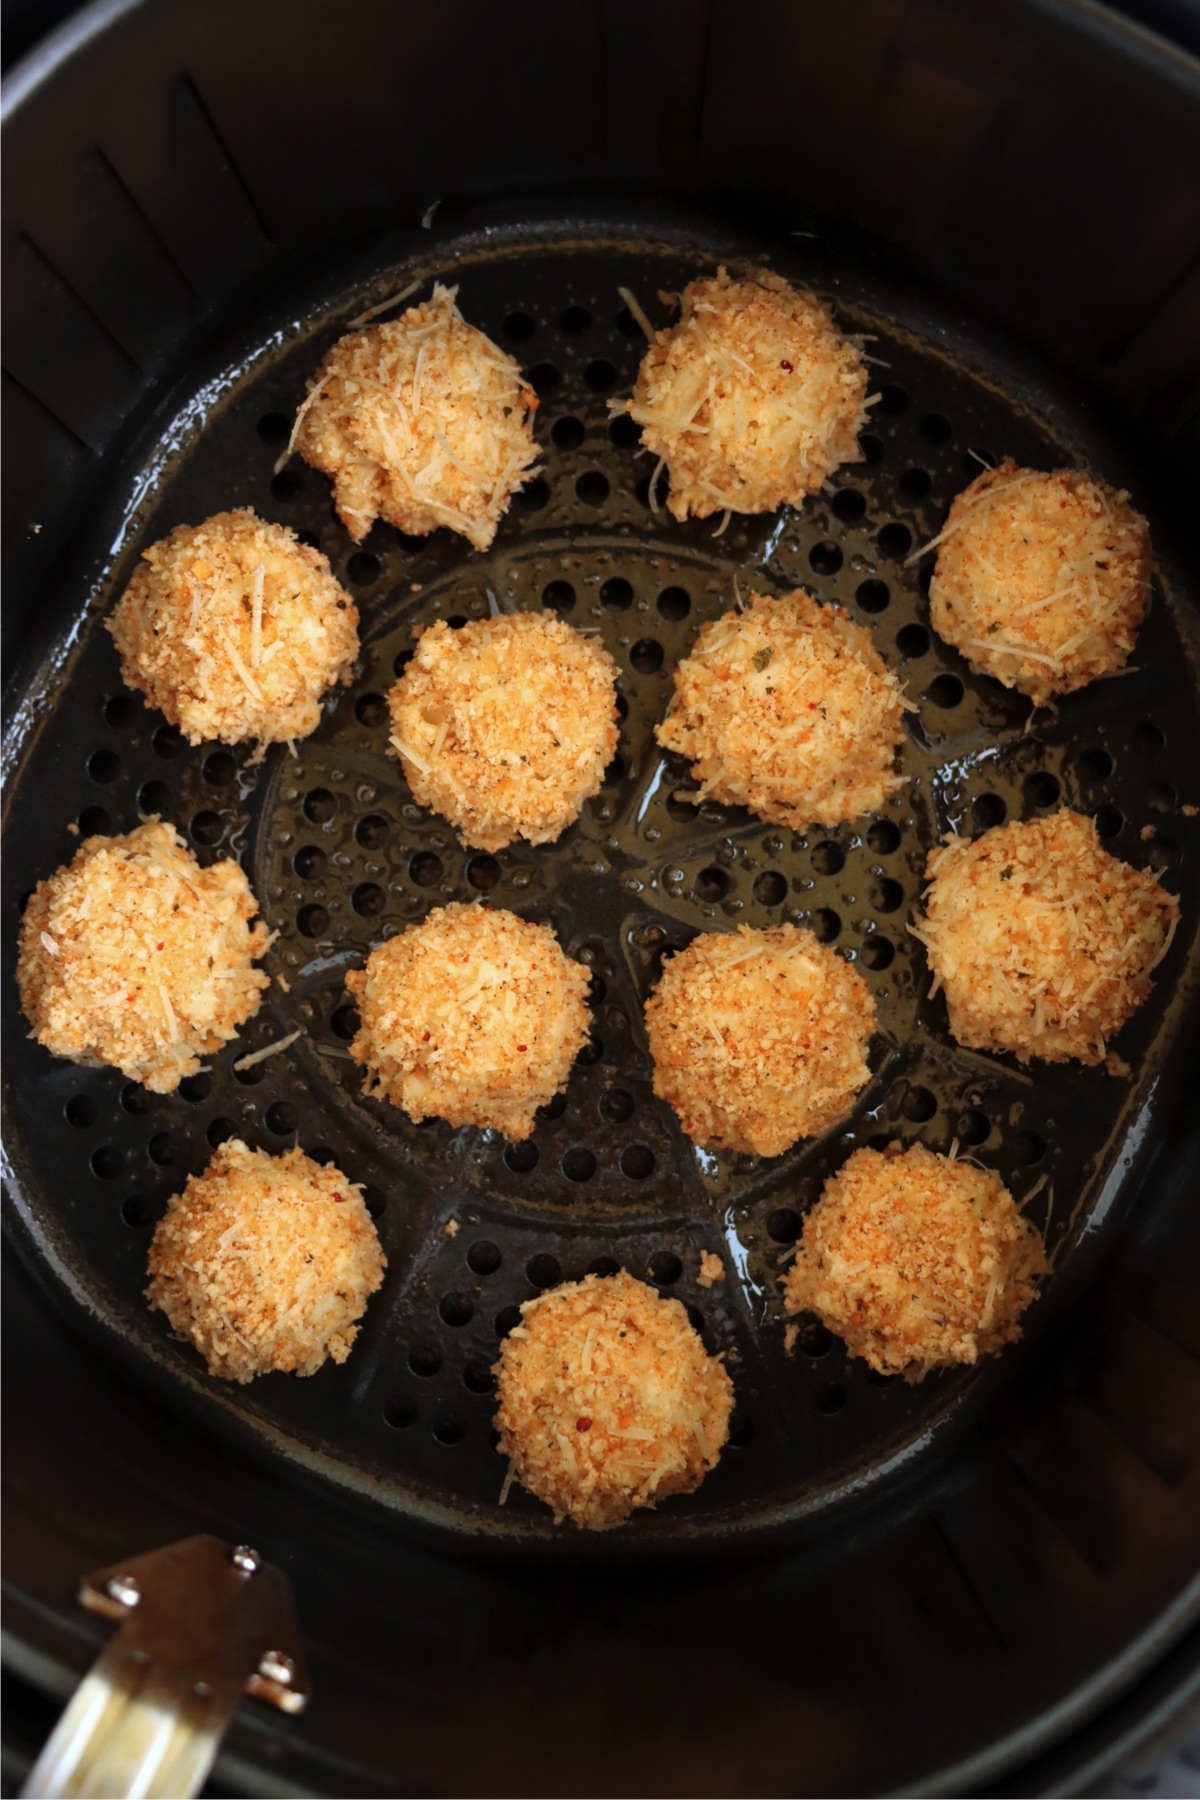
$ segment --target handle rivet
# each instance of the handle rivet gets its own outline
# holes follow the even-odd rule
[[[290,1657],[274,1651],[267,1651],[261,1658],[258,1667],[259,1674],[265,1679],[283,1686],[290,1684],[295,1670],[294,1662]]]
[[[110,1597],[128,1609],[132,1609],[138,1605],[141,1597],[140,1589],[136,1579],[128,1575],[119,1575],[110,1578],[106,1584],[106,1591]]]
[[[261,1565],[261,1558],[256,1550],[246,1545],[238,1545],[231,1551],[231,1560],[234,1566],[241,1572],[248,1575],[256,1573]]]

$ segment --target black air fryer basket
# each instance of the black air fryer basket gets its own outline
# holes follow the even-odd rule
[[[1196,922],[1200,914],[1200,571],[1195,522],[1200,341],[1200,80],[1195,63],[1103,9],[1082,4],[491,6],[153,0],[88,7],[13,80],[8,118],[5,546],[10,746],[5,855],[9,1666],[22,1683],[59,1697],[93,1656],[101,1629],[71,1606],[80,1573],[200,1529],[254,1543],[293,1579],[317,1692],[311,1712],[286,1724],[244,1708],[218,1773],[237,1793],[792,1793],[1073,1791],[1196,1689],[1200,1503]],[[20,905],[87,833],[127,830],[152,811],[174,821],[203,859],[237,855],[273,928],[270,994],[239,1042],[169,1097],[52,1059],[25,1039],[11,974]],[[1184,912],[1152,999],[1118,1041],[1130,1073],[1018,1064],[955,1046],[908,921],[932,843],[1066,804],[1091,813],[1113,852],[1159,870]],[[665,324],[664,294],[718,264],[767,263],[828,297],[845,328],[868,333],[880,396],[857,463],[798,512],[676,525],[659,509],[634,427],[609,415],[645,347],[619,288]],[[699,1493],[597,1538],[562,1527],[517,1488],[501,1509],[490,1367],[522,1301],[563,1279],[622,1265],[684,1301],[710,1349],[726,1351],[739,1398],[729,1449]],[[873,1377],[815,1324],[785,1351],[778,1277],[823,1179],[859,1143],[967,1145],[1029,1203],[1055,1267],[1018,1348],[914,1388]],[[281,454],[309,372],[350,319],[415,281],[458,283],[463,313],[521,359],[537,391],[544,473],[517,498],[488,554],[379,526],[356,548],[333,513],[326,480]],[[804,587],[868,625],[913,698],[903,791],[869,822],[804,836],[676,796],[688,773],[652,743],[678,657],[735,595]],[[231,504],[249,504],[325,550],[362,612],[362,670],[295,755],[189,746],[123,686],[103,620],[146,543]],[[411,798],[386,747],[386,694],[420,626],[538,607],[598,631],[621,667],[621,744],[602,791],[558,845],[475,854]],[[168,1199],[231,1133],[270,1150],[295,1142],[363,1180],[391,1265],[347,1365],[228,1391],[141,1302],[148,1234]],[[483,896],[553,928],[592,972],[593,1038],[528,1144],[406,1117],[362,1096],[345,971],[433,905]],[[871,1081],[846,1127],[773,1161],[699,1153],[653,1096],[640,1009],[664,959],[703,929],[804,922],[861,968],[879,1004]],[[926,542],[977,468],[1006,454],[1045,468],[1080,463],[1132,491],[1154,534],[1154,598],[1131,671],[1045,711],[973,674],[928,628]],[[239,1073],[235,1059],[301,1026],[295,1048]],[[702,1251],[722,1257],[724,1282],[697,1284]]]

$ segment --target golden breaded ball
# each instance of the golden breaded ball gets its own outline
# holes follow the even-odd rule
[[[308,463],[333,478],[335,507],[353,539],[360,542],[378,517],[410,535],[428,535],[443,525],[467,539],[479,551],[487,550],[514,493],[534,474],[537,449],[529,419],[539,404],[516,363],[481,331],[465,323],[456,305],[457,290],[435,284],[430,301],[410,307],[397,319],[352,332],[335,342],[312,378],[293,433],[293,446]]]
[[[925,916],[911,929],[926,947],[935,983],[945,991],[951,1032],[959,1042],[975,1049],[1009,1051],[1022,1060],[1101,1062],[1108,1043],[1151,993],[1150,973],[1165,953],[1179,917],[1179,906],[1148,870],[1139,871],[1103,850],[1093,820],[1064,809],[1044,818],[996,827],[972,842],[951,838],[928,858]]]
[[[703,1146],[777,1157],[802,1138],[816,1136],[843,1117],[870,1076],[865,1054],[875,1022],[874,1002],[860,975],[808,930],[784,924],[772,929],[704,933],[666,963],[660,982],[645,1005],[645,1024],[654,1066],[654,1093],[674,1107],[684,1131]]]
[[[241,868],[228,859],[203,869],[171,826],[154,820],[123,836],[88,838],[70,863],[39,883],[22,917],[17,972],[22,1007],[37,1040],[53,1054],[84,1065],[111,1065],[156,1093],[170,1093],[257,1012],[268,977],[251,964],[267,948],[267,926],[250,922],[259,909]]]
[[[590,1274],[582,1282],[565,1284],[523,1304],[520,1323],[503,1339],[497,1374],[499,1452],[510,1459],[510,1476],[554,1510],[556,1523],[568,1518],[583,1529],[601,1530],[623,1523],[636,1508],[653,1507],[668,1496],[693,1492],[716,1462],[727,1439],[734,1389],[722,1362],[708,1355],[682,1304],[622,1271],[607,1279]]]
[[[212,516],[199,527],[180,526],[147,550],[107,625],[120,652],[123,680],[142,693],[194,744],[206,741],[277,743],[308,737],[320,721],[322,696],[335,684],[350,682],[358,648],[356,607],[332,575],[326,556],[300,543],[291,531],[260,519],[249,507]]]
[[[330,1357],[336,1364],[346,1361],[370,1296],[381,1287],[386,1261],[359,1189],[337,1167],[320,1165],[296,1148],[277,1156],[251,1150],[238,1139],[226,1140],[201,1176],[191,1176],[156,1228],[149,1253],[147,1299],[203,1357],[212,1375],[242,1384],[273,1370],[311,1377]]]
[[[806,1218],[799,1248],[783,1282],[788,1310],[812,1312],[875,1370],[917,1381],[936,1367],[972,1363],[1020,1337],[1019,1315],[1037,1296],[1036,1281],[1048,1268],[1040,1235],[1023,1217],[998,1175],[969,1162],[935,1154],[918,1143],[905,1150],[896,1143],[884,1151],[860,1148],[826,1181],[819,1201]]]
[[[930,618],[936,632],[965,656],[972,668],[1030,696],[1039,705],[1125,667],[1149,599],[1151,562],[1147,522],[1129,505],[1129,496],[1072,469],[1044,473],[1007,462],[980,474],[955,500],[939,538],[937,561],[930,589]]]
[[[732,280],[722,266],[715,276],[695,279],[682,290],[680,322],[656,335],[640,366],[632,399],[621,408],[642,426],[642,443],[670,473],[668,508],[677,520],[729,511],[753,514],[799,504],[843,464],[862,460],[856,436],[866,423],[867,370],[857,345],[838,330],[824,304],[765,268]]]
[[[598,792],[617,743],[616,663],[600,644],[557,619],[540,614],[518,613],[466,624],[456,631],[440,621],[420,635],[413,657],[389,696],[393,747],[400,758],[415,799],[452,823],[468,846],[495,851],[519,837],[536,844],[554,841],[577,818],[586,800]]]
[[[675,670],[673,700],[655,735],[659,744],[688,758],[701,789],[692,797],[698,804],[706,798],[745,806],[763,820],[802,829],[814,823],[830,826],[877,809],[903,782],[894,770],[906,703],[902,687],[877,653],[870,633],[831,606],[821,606],[799,589],[779,600],[752,595],[745,612],[733,612],[701,627],[693,647]]]
[[[549,925],[530,924],[504,910],[455,903],[440,909],[372,951],[363,970],[350,972],[345,983],[359,1005],[361,1027],[350,1047],[351,1055],[370,1072],[366,1092],[381,1094],[417,1121],[434,1115],[456,1125],[495,1129],[514,1142],[532,1134],[537,1110],[565,1087],[573,1061],[588,1037],[589,1015],[584,999],[589,982],[588,971],[565,955]]]

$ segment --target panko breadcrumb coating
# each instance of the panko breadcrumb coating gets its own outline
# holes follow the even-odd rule
[[[87,838],[71,861],[37,886],[21,922],[17,974],[22,1008],[37,1038],[52,1054],[92,1066],[108,1064],[157,1093],[170,1093],[257,1012],[268,977],[251,965],[267,948],[267,926],[249,923],[259,909],[241,868],[228,859],[203,869],[171,826],[155,819],[124,836]]]
[[[296,1148],[277,1156],[251,1150],[238,1139],[227,1140],[216,1152],[202,1176],[190,1176],[182,1193],[172,1198],[155,1232],[149,1253],[147,1299],[204,1358],[212,1375],[242,1384],[273,1370],[311,1377],[330,1356],[336,1364],[346,1361],[369,1299],[382,1283],[386,1260],[359,1188],[334,1166],[322,1166]]]
[[[695,279],[682,290],[680,322],[657,333],[640,366],[632,399],[622,406],[642,428],[643,445],[669,469],[668,509],[679,520],[727,511],[755,514],[799,504],[841,465],[862,460],[856,436],[866,423],[867,371],[856,343],[840,333],[823,303],[766,269],[752,270],[744,279],[731,279],[722,266],[714,277]]]
[[[1151,993],[1150,973],[1165,954],[1179,917],[1179,906],[1148,870],[1139,871],[1103,850],[1092,819],[1064,809],[1045,818],[997,827],[970,843],[953,836],[928,859],[924,918],[910,928],[926,947],[935,982],[945,990],[951,1031],[957,1041],[975,1049],[1011,1051],[1021,1060],[1102,1062],[1108,1042]]]
[[[298,415],[291,443],[306,461],[333,478],[335,507],[353,539],[360,542],[378,517],[410,535],[426,535],[444,526],[467,538],[477,551],[487,550],[513,494],[534,472],[537,449],[529,419],[539,404],[516,363],[482,332],[464,322],[456,304],[457,289],[435,284],[430,301],[410,307],[397,319],[348,334],[333,345],[309,383],[308,396]]]
[[[972,1163],[938,1155],[917,1144],[908,1148],[858,1149],[825,1184],[820,1199],[805,1220],[802,1240],[783,1284],[788,1310],[812,1312],[875,1370],[916,1382],[935,1367],[972,1363],[1020,1337],[1019,1315],[1037,1296],[1036,1279],[1048,1269],[1041,1237],[1021,1215],[999,1176]]]
[[[565,955],[549,926],[529,924],[507,911],[455,903],[440,909],[372,951],[363,970],[350,972],[345,980],[360,1009],[361,1028],[350,1046],[351,1055],[370,1072],[366,1092],[383,1095],[417,1121],[433,1115],[454,1124],[496,1129],[513,1142],[528,1138],[534,1129],[536,1110],[564,1088],[574,1059],[588,1037],[589,1014],[583,999],[589,983],[588,971]]]
[[[205,741],[277,743],[307,737],[319,724],[321,698],[331,686],[350,681],[358,648],[356,607],[334,578],[325,555],[300,543],[289,529],[262,521],[249,507],[215,515],[198,527],[180,526],[146,552],[107,625],[120,653],[123,680],[146,696],[194,744]]]
[[[553,617],[519,612],[468,624],[455,631],[440,621],[422,633],[410,662],[389,696],[393,743],[418,804],[430,807],[455,826],[465,844],[494,852],[519,837],[538,844],[553,841],[577,818],[586,800],[599,791],[617,742],[616,663],[600,644]]]
[[[732,1381],[721,1362],[707,1354],[682,1304],[622,1271],[607,1279],[590,1274],[582,1282],[565,1284],[523,1304],[521,1321],[504,1340],[497,1365],[499,1452],[510,1459],[510,1476],[554,1510],[556,1524],[569,1517],[580,1528],[599,1530],[622,1524],[636,1508],[652,1507],[670,1495],[693,1492],[716,1462],[727,1438],[733,1399]]]
[[[1150,550],[1147,523],[1129,504],[1129,496],[1072,469],[1044,473],[1006,461],[980,474],[955,500],[939,538],[937,561],[930,589],[930,620],[936,632],[965,656],[973,668],[1029,695],[1037,706],[1123,668],[1133,648],[1150,593]]]
[[[894,769],[906,703],[900,683],[884,664],[868,631],[831,606],[821,606],[800,589],[777,600],[753,595],[744,613],[733,612],[702,626],[692,649],[675,670],[673,701],[655,735],[659,744],[688,758],[701,789],[685,798],[745,805],[761,819],[802,829],[814,823],[830,826],[876,809],[903,782]]]
[[[875,1021],[874,1001],[860,975],[808,930],[784,924],[772,929],[704,933],[666,963],[661,980],[645,1005],[645,1024],[654,1066],[653,1092],[675,1109],[685,1132],[703,1146],[777,1157],[800,1139],[817,1135],[844,1116],[869,1077],[866,1052]]]

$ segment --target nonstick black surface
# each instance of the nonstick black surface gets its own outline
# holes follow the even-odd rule
[[[925,593],[932,557],[908,562],[982,464],[1006,455],[1046,468],[1079,462],[1120,483],[1122,470],[1079,412],[958,323],[922,315],[800,250],[772,260],[834,300],[843,328],[867,332],[879,392],[864,452],[799,512],[679,525],[653,507],[636,431],[606,403],[629,390],[644,344],[616,289],[630,285],[657,324],[671,316],[658,296],[725,258],[765,256],[761,247],[625,229],[611,232],[499,231],[441,244],[430,261],[358,272],[218,358],[165,407],[155,440],[111,475],[129,510],[104,583],[80,601],[79,629],[17,713],[4,868],[8,1141],[30,1253],[68,1284],[113,1346],[139,1351],[146,1376],[215,1428],[235,1414],[269,1446],[411,1518],[507,1541],[560,1539],[546,1510],[516,1488],[501,1511],[490,1367],[523,1299],[561,1280],[621,1264],[685,1302],[710,1348],[727,1352],[739,1397],[730,1447],[699,1493],[602,1540],[596,1554],[730,1534],[854,1503],[991,1408],[1016,1369],[1036,1358],[1081,1238],[1120,1229],[1123,1172],[1182,1016],[1194,928],[1200,821],[1186,814],[1198,717],[1195,629],[1174,576],[1161,563],[1132,671],[1031,716],[1028,701],[974,675],[929,630]],[[22,898],[90,833],[127,831],[150,812],[174,822],[203,860],[237,856],[278,939],[264,965],[277,980],[243,1036],[171,1097],[53,1059],[22,1036],[10,966]],[[968,834],[1066,804],[1093,814],[1110,851],[1160,871],[1185,913],[1152,999],[1116,1042],[1131,1075],[975,1055],[952,1043],[919,946],[907,933],[929,848],[949,828]],[[811,1319],[786,1355],[777,1277],[824,1178],[857,1145],[898,1140],[961,1148],[997,1170],[1045,1232],[1055,1268],[1019,1347],[977,1372],[943,1372],[915,1387],[874,1377]],[[274,472],[308,374],[351,317],[417,276],[459,282],[462,313],[521,359],[537,390],[544,473],[516,500],[486,556],[445,532],[417,541],[381,525],[357,548],[333,514],[327,481],[296,459]],[[173,527],[245,503],[323,548],[362,611],[362,670],[295,754],[189,745],[124,686],[102,620],[144,548]],[[779,595],[801,585],[866,625],[918,704],[902,754],[907,785],[878,816],[804,837],[717,805],[689,806],[687,766],[653,745],[676,665],[702,624],[753,591]],[[140,1299],[150,1231],[172,1193],[233,1133],[269,1151],[299,1144],[365,1184],[390,1265],[349,1362],[305,1382],[274,1375],[240,1391],[215,1382]],[[621,667],[622,739],[602,792],[555,845],[477,854],[413,800],[387,747],[386,694],[422,626],[541,606],[599,634]],[[529,1143],[408,1117],[361,1094],[361,1072],[346,1053],[356,1020],[342,981],[374,945],[447,901],[478,899],[547,923],[593,973],[594,1037]],[[701,931],[786,921],[808,925],[861,969],[879,1004],[872,1079],[844,1128],[772,1160],[701,1152],[653,1097],[640,1009],[665,957]],[[300,1025],[293,1049],[238,1075],[233,1062]],[[702,1249],[719,1254],[727,1276],[707,1293],[695,1283]]]

